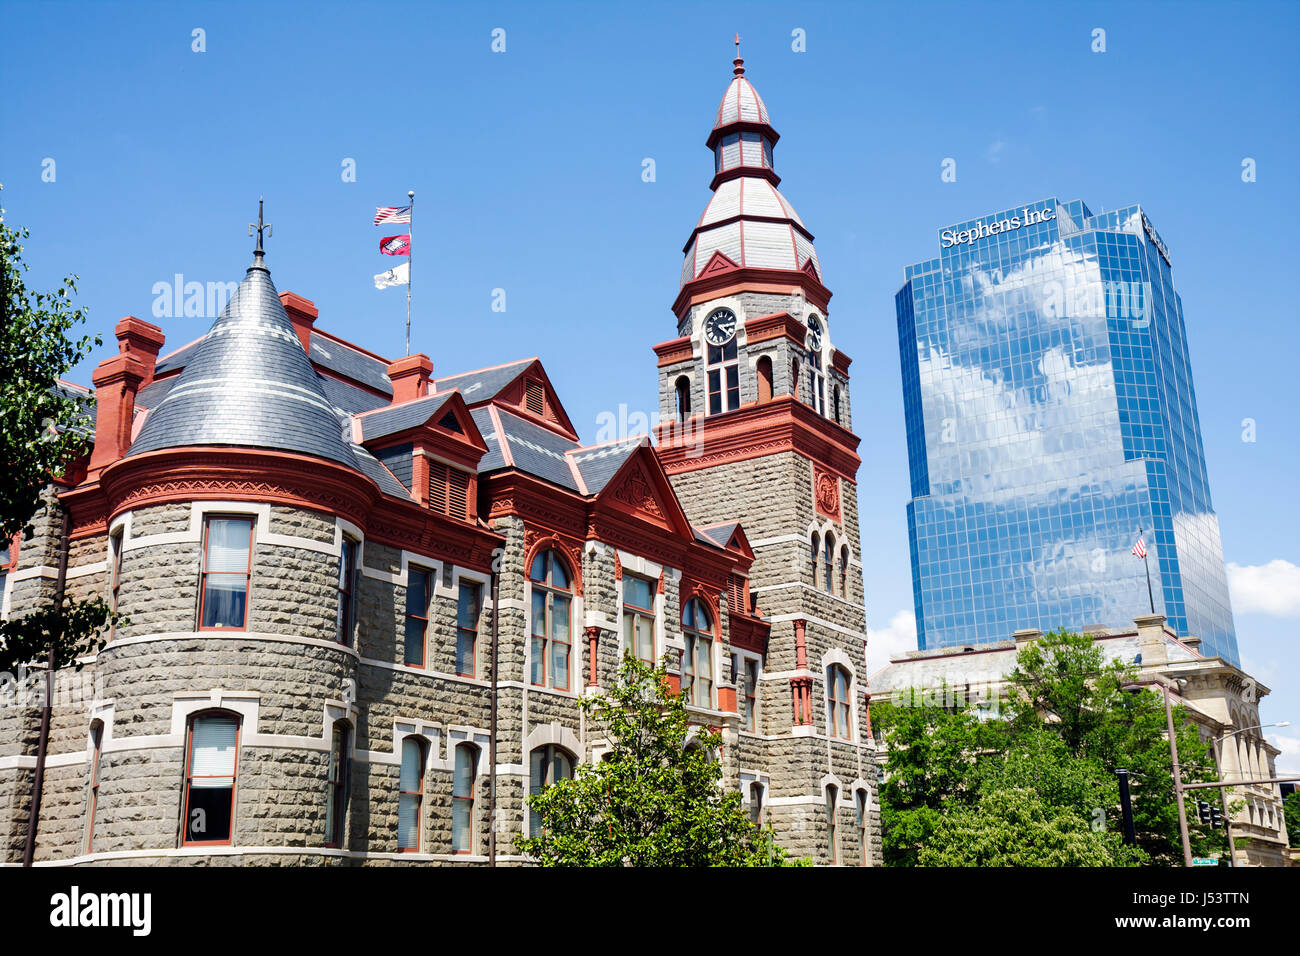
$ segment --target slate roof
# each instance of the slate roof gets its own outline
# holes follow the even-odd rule
[[[440,392],[458,389],[468,405],[474,405],[491,399],[517,378],[522,370],[537,360],[530,358],[493,368],[468,372],[434,380],[436,391]]]
[[[362,413],[385,407],[389,404],[389,400],[373,394],[359,387],[317,374],[324,394],[337,409],[349,415]]]
[[[311,360],[324,367],[377,390],[391,397],[392,386],[387,374],[387,364],[381,360],[373,358],[312,331],[310,336]]]
[[[504,408],[495,408],[505,434],[496,429],[488,406],[471,410],[471,414],[487,445],[489,452],[480,460],[479,473],[488,473],[508,467],[506,453],[518,469],[572,491],[579,491],[565,452],[580,448],[577,443],[513,414]]]
[[[361,425],[363,441],[369,441],[391,434],[422,425],[438,414],[443,407],[454,393],[447,391],[428,396],[393,407],[362,416],[359,420]]]
[[[740,522],[733,522],[706,528],[693,527],[696,539],[716,546],[725,549],[736,528],[740,526]]]
[[[165,448],[198,445],[223,445],[268,448],[312,455],[355,467],[357,459],[343,438],[343,424],[333,409],[284,309],[261,255],[257,255],[239,286],[166,394],[151,411],[127,456]]]
[[[627,460],[643,444],[648,444],[648,439],[638,437],[619,443],[574,451],[570,456],[578,469],[589,494],[594,495],[599,494],[622,467]]]

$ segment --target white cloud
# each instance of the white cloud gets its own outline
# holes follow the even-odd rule
[[[989,146],[986,151],[986,158],[992,163],[997,163],[1001,160],[1001,155],[1006,145],[1004,140],[998,139]]]
[[[908,651],[917,650],[917,637],[915,616],[913,612],[900,609],[890,620],[888,626],[881,628],[868,628],[868,673],[874,673],[888,664],[891,657],[897,657]]]
[[[1282,751],[1275,759],[1275,768],[1279,776],[1285,776],[1300,775],[1300,737],[1286,736],[1279,734],[1267,734],[1266,739]]]
[[[1255,612],[1285,617],[1300,616],[1300,566],[1280,558],[1263,565],[1245,566],[1230,563],[1226,566],[1232,603],[1235,611],[1246,613]]]

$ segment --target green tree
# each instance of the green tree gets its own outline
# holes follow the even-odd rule
[[[743,809],[739,792],[721,789],[721,767],[708,753],[721,744],[721,735],[691,726],[682,698],[669,690],[664,665],[653,668],[632,657],[625,658],[607,696],[585,698],[579,704],[602,729],[612,748],[599,763],[579,765],[575,779],[558,781],[528,798],[528,805],[541,819],[541,831],[515,840],[515,847],[545,866],[633,866],[666,867],[790,865],[785,853],[774,842],[770,828],[754,826]]]
[[[882,855],[886,865],[916,866],[921,847],[927,843],[945,812],[979,801],[977,764],[983,755],[1006,749],[1008,737],[1006,724],[996,721],[979,721],[971,711],[949,711],[940,706],[882,702],[872,706],[872,724],[883,733],[888,748],[887,775],[880,789]],[[920,693],[911,695],[909,700],[922,700]]]
[[[887,776],[880,792],[884,858],[889,865],[1180,865],[1182,857],[1163,697],[1136,685],[1137,668],[1107,658],[1090,637],[1058,630],[1023,648],[1007,681],[1008,697],[1001,720],[980,720],[973,712],[944,707],[913,690],[897,704],[873,706],[873,722],[885,734]],[[1184,782],[1217,780],[1209,747],[1180,706],[1173,711]],[[1137,847],[1124,847],[1118,839],[1120,812],[1115,769],[1129,770]],[[1194,792],[1186,798],[1193,853],[1204,856],[1224,847],[1223,831],[1203,829],[1196,820]]]
[[[93,433],[88,426],[90,403],[68,396],[58,385],[59,379],[87,356],[100,339],[84,336],[74,341],[68,338],[69,330],[85,320],[84,311],[71,305],[77,276],[68,276],[54,293],[28,292],[23,280],[22,241],[29,235],[26,229],[13,230],[4,224],[0,209],[0,366],[5,372],[4,388],[0,390],[0,438],[5,466],[0,479],[0,539],[8,540],[18,533],[31,536],[31,518],[45,505],[42,496],[50,482],[89,452]],[[78,656],[94,652],[102,643],[97,636],[115,619],[102,599],[75,602],[66,598],[0,624],[0,673],[34,662],[45,663],[52,648],[56,669],[73,664]]]
[[[1156,864],[1181,866],[1182,854],[1163,692],[1159,685],[1139,687],[1137,666],[1118,660],[1107,661],[1102,648],[1090,637],[1061,629],[1027,645],[1018,655],[1016,667],[1007,679],[1011,690],[1008,707],[1014,740],[1039,730],[1057,735],[1074,758],[1095,761],[1108,775],[1121,768],[1130,771],[1133,816],[1138,843]],[[1210,746],[1179,704],[1173,712],[1183,783],[1212,782],[1218,779]],[[1223,831],[1200,826],[1196,812],[1196,790],[1184,796],[1193,854],[1203,857],[1227,848]]]
[[[1111,866],[1136,864],[1145,856],[1121,844],[1118,834],[1093,831],[1089,821],[1072,808],[1051,802],[1033,788],[1024,786],[986,791],[974,807],[963,806],[941,817],[930,841],[919,850],[918,864],[926,866],[1026,867],[1037,866]]]
[[[1300,789],[1295,789],[1283,800],[1284,819],[1287,830],[1290,847],[1300,847]]]

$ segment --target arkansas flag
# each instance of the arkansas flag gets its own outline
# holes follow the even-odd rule
[[[410,255],[410,234],[405,235],[396,235],[383,238],[380,243],[380,251],[384,254],[392,256]]]
[[[394,268],[374,276],[375,287],[380,290],[397,285],[406,284],[409,280],[410,263],[404,263]]]

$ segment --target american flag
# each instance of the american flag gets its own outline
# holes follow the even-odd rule
[[[378,207],[373,224],[378,225],[385,223],[401,224],[410,223],[411,205],[403,207]]]
[[[1146,558],[1147,552],[1143,538],[1140,536],[1130,553],[1135,556],[1144,559]]]

